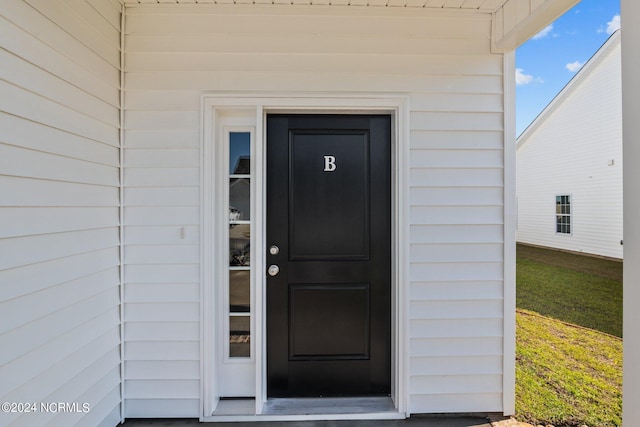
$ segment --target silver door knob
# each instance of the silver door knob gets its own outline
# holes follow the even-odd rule
[[[272,245],[269,249],[269,253],[272,255],[277,255],[279,252],[279,247],[275,245]]]
[[[268,274],[271,276],[276,276],[279,272],[279,267],[276,265],[270,265],[268,269]]]

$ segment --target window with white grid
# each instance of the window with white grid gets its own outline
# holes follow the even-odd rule
[[[556,195],[556,233],[563,234],[571,234],[571,195]]]

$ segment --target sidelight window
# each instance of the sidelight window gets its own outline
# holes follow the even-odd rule
[[[228,209],[229,215],[228,222],[229,238],[228,267],[229,271],[228,290],[226,297],[227,318],[228,358],[251,358],[251,318],[252,314],[251,297],[251,133],[230,131],[228,135],[228,158],[229,162],[228,191]]]

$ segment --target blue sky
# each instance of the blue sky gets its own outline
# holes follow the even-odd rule
[[[608,38],[620,26],[620,0],[583,0],[530,40],[516,50],[516,131],[518,136],[526,128]]]

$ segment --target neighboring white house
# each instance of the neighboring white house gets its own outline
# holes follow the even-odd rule
[[[194,417],[204,421],[402,418],[415,413],[513,412],[515,379],[515,244],[514,49],[579,0],[459,0],[281,1],[145,0],[5,0],[0,7],[0,399],[15,404],[0,414],[2,426],[73,425],[112,426],[129,417]],[[274,408],[274,397],[319,394],[334,378],[348,394],[376,394],[357,409],[342,397],[306,416],[298,398],[291,407]],[[29,412],[24,403],[64,403]],[[322,218],[332,216],[345,232],[336,233]],[[250,167],[232,170],[235,158],[248,158]],[[341,239],[335,253],[326,253],[333,239]],[[375,370],[361,363],[376,359]],[[333,305],[335,291],[345,297]]]
[[[623,192],[621,62],[620,30],[612,35],[517,140],[517,241],[525,243],[622,259],[623,254]]]

